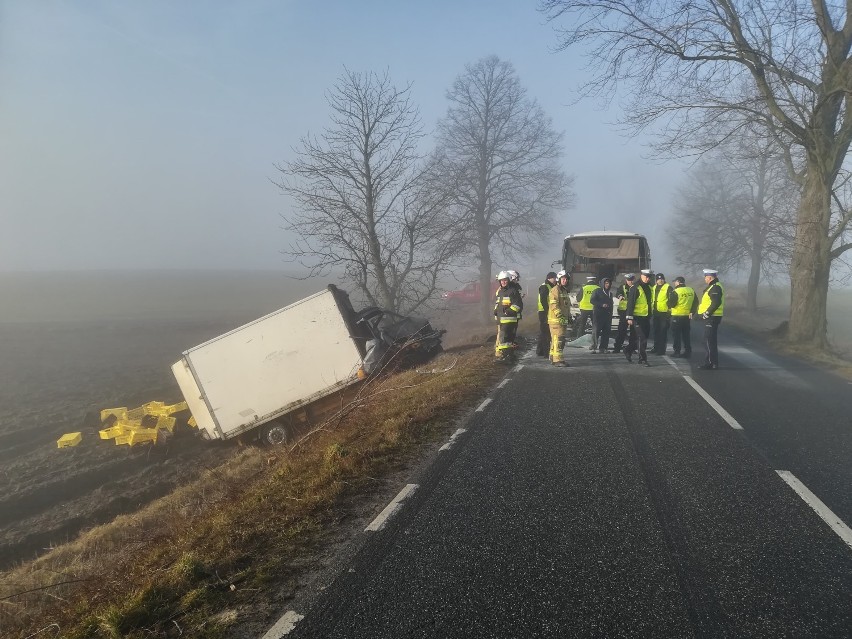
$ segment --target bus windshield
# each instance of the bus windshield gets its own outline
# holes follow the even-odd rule
[[[564,268],[571,276],[572,283],[581,283],[589,276],[593,276],[597,279],[608,277],[615,283],[617,277],[629,272],[637,273],[641,270],[650,268],[650,252],[647,240],[643,235],[627,232],[602,231],[573,234],[566,237],[563,246],[562,263]]]

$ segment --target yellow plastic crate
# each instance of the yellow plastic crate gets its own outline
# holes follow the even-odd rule
[[[158,432],[156,428],[149,429],[147,428],[142,428],[134,430],[130,434],[129,445],[133,446],[134,445],[146,442],[152,442],[156,444]]]
[[[116,445],[129,445],[131,436],[130,434],[126,434],[118,436],[114,439]]]
[[[197,423],[194,417],[195,416],[191,416],[187,422],[190,427],[197,428]]]
[[[57,440],[57,444],[58,448],[62,448],[71,447],[78,445],[82,440],[82,436],[81,432],[66,433]]]
[[[155,428],[156,429],[162,429],[166,430],[171,433],[173,432],[176,421],[176,419],[172,417],[164,416],[159,416]]]
[[[102,423],[108,419],[110,415],[114,415],[119,421],[127,418],[127,414],[128,410],[127,407],[120,407],[116,408],[112,408],[104,409],[100,411],[100,419]]]
[[[186,402],[180,402],[178,403],[164,406],[164,411],[165,415],[170,415],[177,412],[183,411],[188,409],[188,406]]]
[[[116,424],[106,429],[100,430],[99,433],[100,438],[106,440],[112,439],[121,435],[125,434],[126,428],[121,424]]]
[[[132,420],[138,420],[142,418],[145,414],[144,406],[141,406],[128,410],[125,418]]]

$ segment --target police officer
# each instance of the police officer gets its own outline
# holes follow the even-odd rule
[[[568,283],[570,276],[563,270],[558,273],[558,284],[550,290],[548,304],[548,323],[551,334],[551,342],[550,359],[554,367],[567,367],[568,365],[563,358],[563,351],[565,344],[565,335],[567,326],[570,322],[570,313],[571,303]]]
[[[545,281],[538,287],[538,312],[540,328],[540,332],[536,350],[536,354],[540,356],[548,356],[550,350],[551,334],[548,321],[549,299],[550,290],[557,285],[557,274],[551,271],[546,274]]]
[[[628,345],[624,351],[628,363],[632,363],[632,354],[638,350],[639,357],[638,364],[646,366],[650,366],[647,361],[647,339],[650,328],[650,316],[652,300],[651,270],[641,270],[639,283],[628,279],[629,288],[626,313],[629,329],[629,338]]]
[[[576,296],[580,312],[578,321],[574,328],[574,334],[576,338],[584,334],[587,321],[593,317],[593,312],[594,308],[591,301],[592,296],[595,290],[599,288],[595,276],[587,276],[587,282],[578,292]],[[594,330],[592,332],[592,344],[589,349],[596,352],[597,346],[597,336]]]
[[[698,307],[698,300],[693,289],[685,285],[685,279],[682,275],[673,279],[673,287],[668,294],[669,306],[671,310],[671,324],[673,343],[673,352],[672,357],[689,359],[691,355],[691,319]]]
[[[523,307],[523,303],[519,287],[510,285],[510,275],[505,271],[501,271],[496,278],[500,285],[495,294],[495,300],[494,315],[498,322],[498,334],[496,342],[495,356],[498,361],[509,361],[514,359],[516,346],[515,341],[519,319]]]
[[[718,328],[724,314],[724,290],[718,279],[718,273],[716,269],[707,268],[703,270],[706,287],[703,292],[697,311],[704,322],[704,341],[706,357],[704,363],[698,367],[705,370],[714,370],[718,368],[718,346],[717,342]]]
[[[627,298],[629,288],[626,275],[625,280],[615,293],[614,297],[618,302],[616,309],[619,319],[616,335],[612,352],[615,353],[620,353],[625,340],[627,336],[628,326],[626,318]],[[631,278],[635,279],[635,275],[628,274]]]
[[[671,289],[663,273],[656,273],[656,284],[653,290],[652,327],[654,338],[654,342],[653,353],[657,355],[665,355],[667,343],[668,328],[669,328],[671,316],[668,300],[668,294]]]

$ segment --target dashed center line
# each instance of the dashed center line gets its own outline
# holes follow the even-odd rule
[[[492,402],[492,398],[486,398],[475,411],[476,412],[482,412],[486,406]]]
[[[279,639],[283,636],[289,634],[295,627],[295,625],[305,617],[291,610],[285,613],[275,624],[275,625],[266,632],[262,639]]]
[[[777,469],[777,473],[785,483],[787,483],[829,526],[843,541],[846,545],[852,548],[852,530],[797,478],[791,472]]]
[[[390,518],[407,498],[418,488],[418,484],[407,484],[376,518],[365,528],[365,532],[375,532],[382,529]]]
[[[700,386],[690,377],[690,376],[684,375],[683,377],[714,410],[734,429],[743,430],[743,427],[717,402]]]

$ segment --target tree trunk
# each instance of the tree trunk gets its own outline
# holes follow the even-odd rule
[[[480,238],[479,247],[480,256],[479,273],[481,295],[480,308],[482,319],[487,322],[493,322],[494,291],[496,286],[492,272],[492,261],[487,239],[483,242]]]
[[[788,339],[791,343],[799,344],[822,350],[827,349],[827,320],[826,311],[830,265],[830,245],[828,237],[830,214],[830,202],[831,184],[822,179],[822,169],[813,158],[809,158],[807,175],[797,216],[795,240],[791,268],[791,306]]]
[[[753,312],[757,311],[757,301],[759,281],[760,281],[761,267],[760,262],[757,257],[753,257],[752,259],[747,288],[746,305],[746,310]]]

